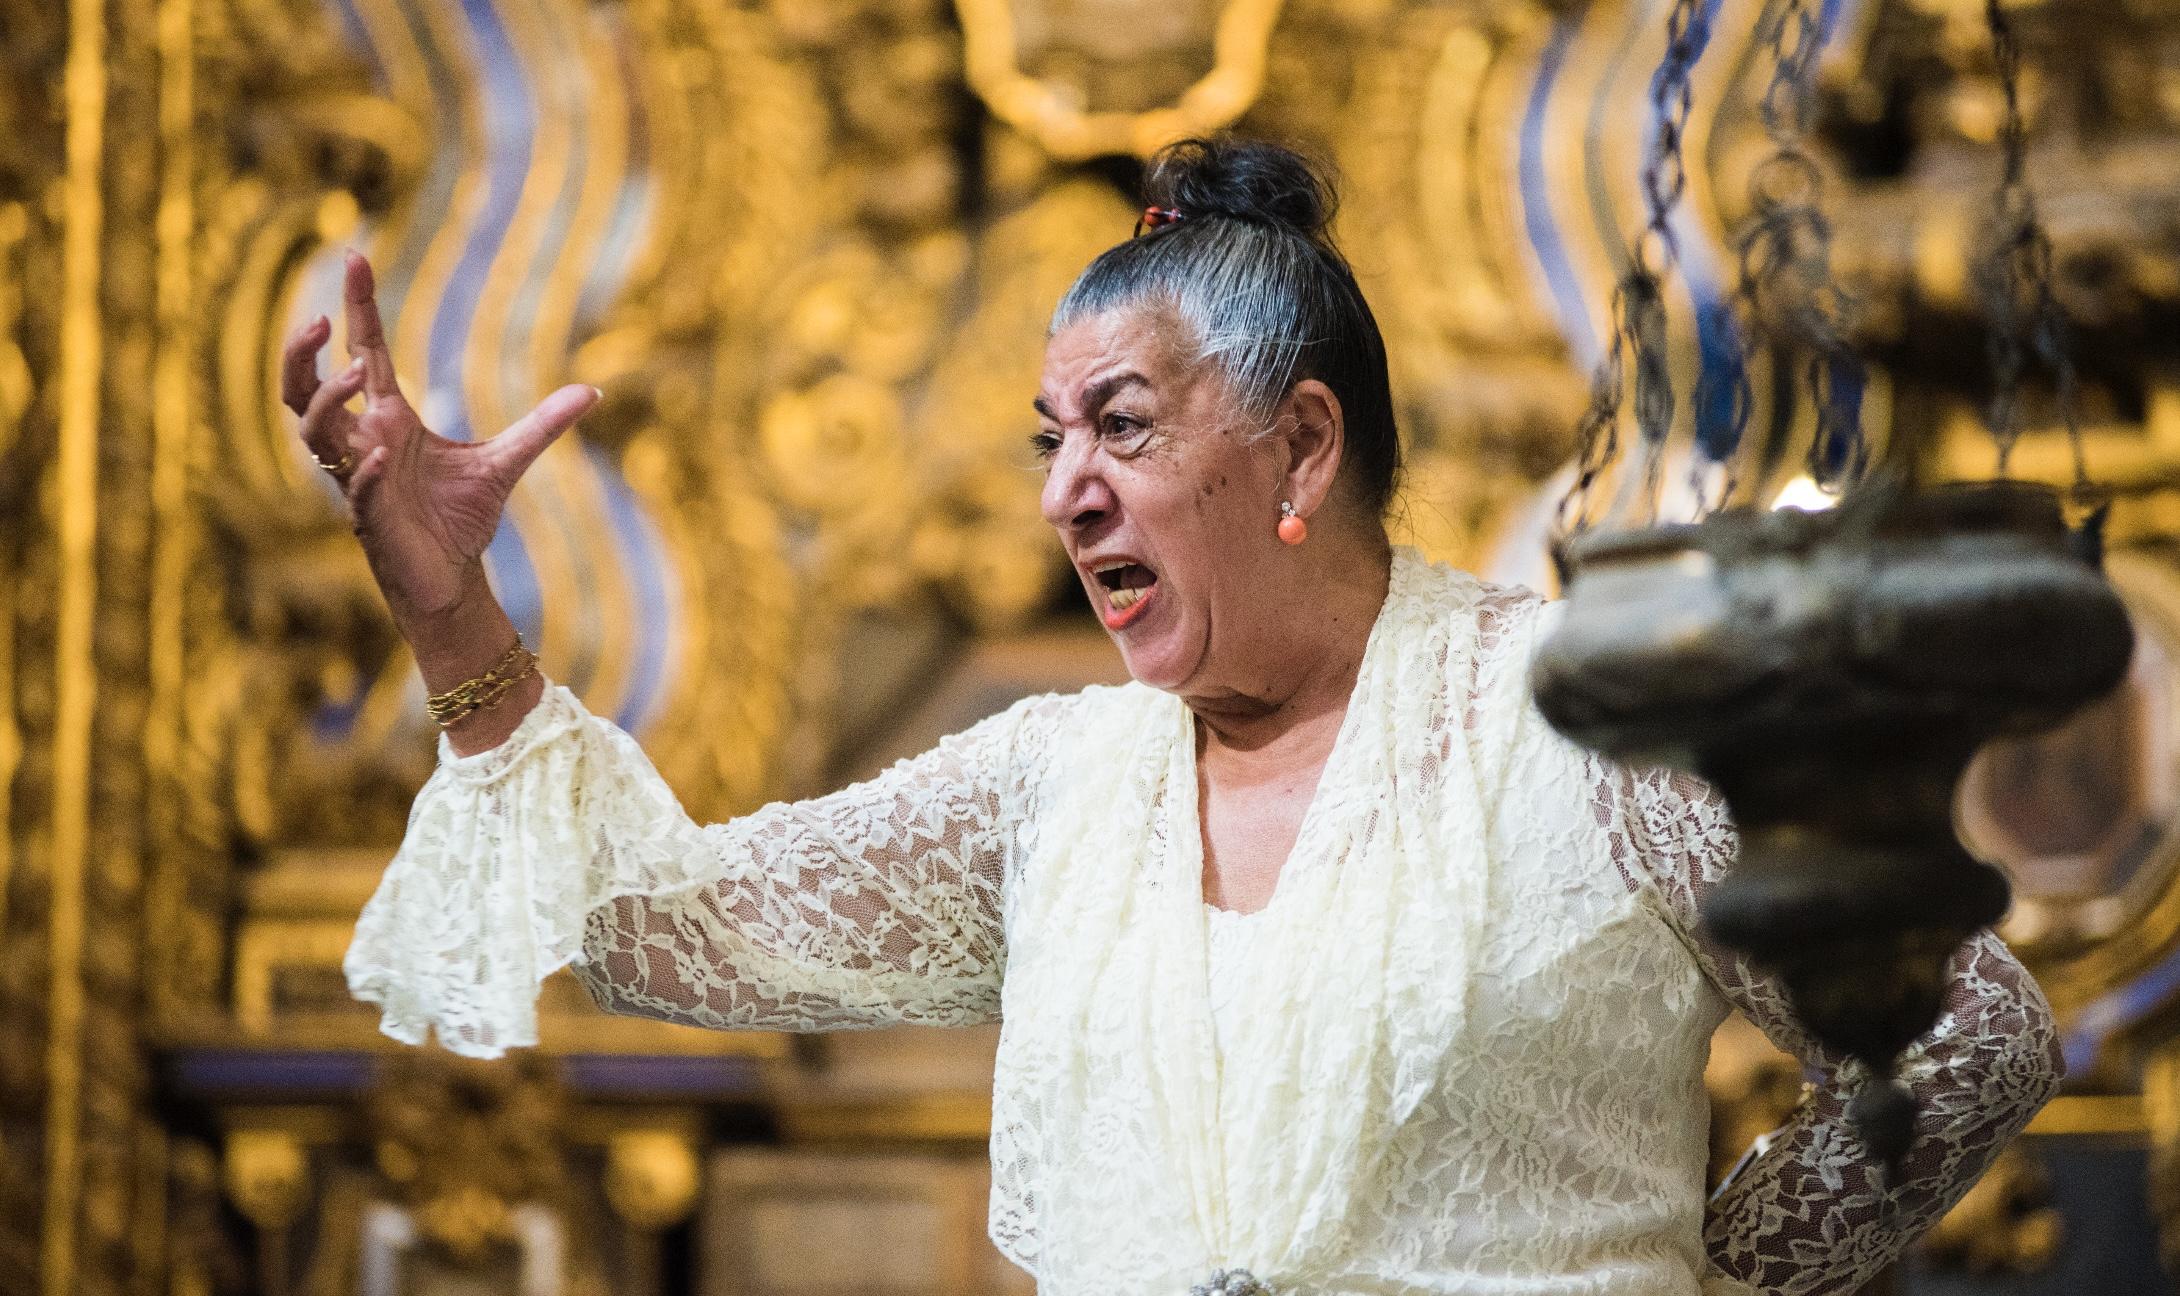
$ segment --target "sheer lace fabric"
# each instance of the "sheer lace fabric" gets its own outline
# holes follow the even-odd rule
[[[1709,1035],[1731,1005],[1814,1066],[1831,1067],[1794,1024],[1774,986],[1703,941],[1694,908],[1734,850],[1724,807],[1694,779],[1610,765],[1558,739],[1527,704],[1526,660],[1551,611],[1529,593],[1496,589],[1403,555],[1377,632],[1405,651],[1368,706],[1398,714],[1349,717],[1270,908],[1243,920],[1203,911],[1192,769],[1174,753],[1186,719],[1137,687],[1031,699],[854,789],[709,827],[692,824],[634,742],[555,687],[506,745],[472,758],[444,756],[348,955],[352,988],[383,1007],[389,1034],[483,1056],[534,1042],[537,979],[569,963],[607,1008],[703,1025],[801,1030],[989,1020],[1006,1013],[994,1104],[993,1238],[1053,1292],[1180,1293],[1221,1265],[1249,1266],[1283,1293],[1848,1293],[1958,1196],[2052,1090],[2058,1066],[2049,1014],[2032,983],[1995,937],[1980,937],[1959,958],[1947,1017],[1906,1068],[1925,1110],[1904,1177],[1880,1185],[1844,1122],[1838,1081],[1821,1088],[1769,1150],[1706,1206],[1703,1066]],[[1135,799],[1106,806],[1133,845],[1098,875],[1069,843],[1105,831],[1084,809],[1085,782]],[[1393,835],[1440,853],[1375,846],[1409,806],[1464,818]],[[1127,779],[1113,739],[1137,732],[1148,745]],[[1347,1035],[1325,1005],[1367,1005],[1371,1020]],[[1407,880],[1372,892],[1360,860]]]

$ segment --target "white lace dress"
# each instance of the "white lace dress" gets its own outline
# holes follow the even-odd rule
[[[1902,1067],[1923,1108],[1903,1176],[1881,1185],[1843,1117],[1844,1086],[1823,1084],[1762,1156],[1706,1203],[1706,1044],[1730,1007],[1744,1011],[1778,1043],[1832,1074],[1770,984],[1701,936],[1695,905],[1734,852],[1723,805],[1697,780],[1613,766],[1558,739],[1528,703],[1525,668],[1550,607],[1402,554],[1350,711],[1270,906],[1247,918],[1205,910],[1191,740],[1179,703],[1138,686],[1032,698],[862,785],[717,825],[693,824],[633,741],[557,686],[499,749],[443,762],[416,802],[402,848],[360,921],[347,974],[393,1036],[482,1056],[534,1042],[537,981],[569,963],[607,1009],[718,1028],[807,1030],[1004,1020],[994,1097],[992,1238],[1049,1292],[1180,1296],[1218,1267],[1246,1267],[1279,1293],[1645,1296],[1852,1292],[1953,1201],[2055,1088],[2059,1064],[2049,1012],[2032,981],[1994,936],[1980,935],[1957,956],[1946,1017]]]

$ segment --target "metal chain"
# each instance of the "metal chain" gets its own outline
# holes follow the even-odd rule
[[[1752,218],[1738,239],[1740,278],[1734,306],[1744,325],[1742,337],[1765,336],[1774,341],[1774,384],[1800,386],[1817,419],[1806,468],[1817,483],[1830,489],[1859,479],[1867,468],[1868,449],[1860,418],[1865,369],[1845,337],[1854,303],[1832,273],[1832,226],[1822,207],[1823,173],[1804,145],[1814,117],[1815,83],[1824,40],[1817,9],[1809,0],[1774,0],[1759,30],[1771,53],[1774,72],[1760,103],[1760,116],[1774,151],[1750,175]],[[1741,385],[1731,444],[1738,444],[1748,413],[1746,352],[1736,374]]]
[[[1708,37],[1707,25],[1701,20],[1698,0],[1675,0],[1667,19],[1667,48],[1651,84],[1651,108],[1656,128],[1641,175],[1648,208],[1648,225],[1632,249],[1635,266],[1661,274],[1677,262],[1678,248],[1669,226],[1670,216],[1686,188],[1685,133],[1692,106],[1692,71]],[[1654,243],[1664,259],[1657,267],[1648,267],[1647,246]]]
[[[1697,0],[1674,0],[1667,19],[1667,48],[1651,82],[1650,103],[1655,129],[1641,173],[1647,223],[1632,242],[1628,264],[1611,298],[1612,335],[1608,350],[1594,377],[1590,403],[1576,430],[1576,478],[1559,504],[1554,526],[1562,541],[1591,527],[1591,489],[1619,455],[1618,427],[1627,381],[1627,360],[1633,354],[1634,420],[1648,454],[1645,494],[1655,514],[1664,443],[1671,428],[1675,406],[1666,353],[1667,327],[1662,280],[1678,263],[1678,249],[1669,220],[1686,187],[1685,132],[1692,105],[1691,73],[1709,37]]]
[[[1977,275],[1989,325],[1988,346],[1993,382],[1989,416],[1990,431],[1998,448],[1997,472],[2004,477],[2020,432],[2021,382],[2031,350],[2052,376],[2058,408],[2071,445],[2077,500],[2094,495],[2078,418],[2077,381],[2065,318],[2052,289],[2052,247],[2032,192],[2026,182],[2027,131],[2020,104],[2021,49],[2002,0],[1985,0],[1985,12],[2004,109],[2000,129],[2002,173],[1993,201],[1984,256]]]

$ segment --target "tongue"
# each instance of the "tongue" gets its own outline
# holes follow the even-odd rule
[[[1145,589],[1156,583],[1156,576],[1149,568],[1138,564],[1126,567],[1120,572],[1118,589]]]

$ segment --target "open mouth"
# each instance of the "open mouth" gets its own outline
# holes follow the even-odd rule
[[[1098,565],[1092,572],[1093,577],[1103,589],[1104,606],[1099,609],[1101,617],[1109,629],[1120,629],[1137,618],[1147,604],[1157,585],[1157,576],[1150,568],[1138,563],[1119,561]]]

